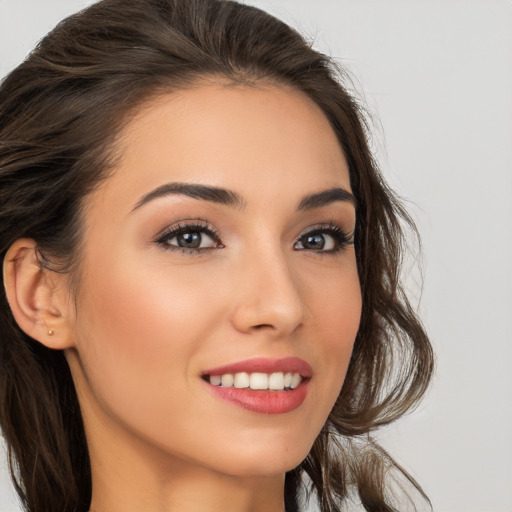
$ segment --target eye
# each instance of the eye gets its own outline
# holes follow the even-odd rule
[[[181,224],[169,229],[160,236],[155,242],[161,245],[166,249],[188,252],[201,252],[202,250],[223,247],[220,243],[220,239],[217,233],[206,221],[205,223]]]
[[[352,236],[346,233],[340,226],[331,223],[329,226],[316,228],[302,235],[296,242],[294,246],[294,249],[311,251],[316,252],[331,253],[335,253],[341,250],[347,246],[353,244]]]

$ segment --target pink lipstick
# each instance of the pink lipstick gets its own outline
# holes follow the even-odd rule
[[[277,359],[256,358],[214,368],[202,372],[201,376],[210,391],[220,398],[250,411],[265,414],[279,414],[292,411],[300,406],[304,401],[307,395],[309,382],[312,376],[312,368],[305,360],[294,357]]]

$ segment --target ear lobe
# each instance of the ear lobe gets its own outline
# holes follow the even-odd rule
[[[4,282],[7,298],[15,319],[21,329],[27,334],[49,348],[56,349],[64,349],[72,346],[69,311],[65,295],[67,290],[63,284],[63,276],[42,268],[36,256],[37,245],[33,239],[18,239],[9,249],[6,255],[3,266]]]

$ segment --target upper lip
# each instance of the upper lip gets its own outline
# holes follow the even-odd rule
[[[287,357],[285,358],[254,358],[233,363],[206,370],[201,375],[219,375],[241,373],[239,372],[254,373],[258,372],[270,374],[279,372],[288,373],[298,373],[303,377],[312,377],[312,369],[311,365],[302,359],[295,357]]]

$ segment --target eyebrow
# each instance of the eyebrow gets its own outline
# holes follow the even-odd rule
[[[195,199],[204,200],[236,208],[242,210],[246,207],[246,203],[242,196],[236,192],[223,188],[206,185],[185,183],[168,183],[156,188],[143,196],[136,204],[133,208],[132,212],[140,208],[146,204],[158,198],[175,195],[184,195]],[[310,194],[302,198],[297,207],[298,212],[326,206],[335,202],[350,202],[355,208],[356,204],[356,200],[352,193],[345,189],[340,187],[335,187],[316,193]]]
[[[356,208],[356,199],[352,193],[345,189],[340,187],[334,187],[323,191],[305,196],[300,202],[296,210],[308,210],[328,205],[335,202],[349,202]]]

